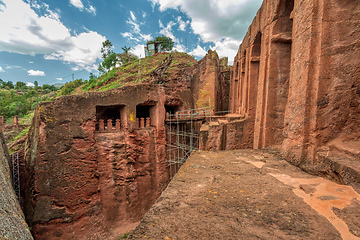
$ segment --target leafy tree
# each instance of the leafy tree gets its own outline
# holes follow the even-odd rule
[[[102,43],[101,53],[104,60],[100,65],[99,63],[98,69],[101,73],[105,73],[115,66],[117,61],[116,54],[117,53],[114,53],[112,49],[113,47],[112,43],[108,40],[107,40]]]
[[[104,73],[108,71],[113,67],[116,65],[117,60],[116,53],[113,53],[111,54],[106,58],[104,60],[99,66],[98,69],[100,72]]]
[[[107,40],[102,43],[101,54],[102,52],[102,58],[105,59],[110,56],[113,52],[112,50],[113,46],[111,42],[108,40]]]
[[[164,35],[156,37],[154,40],[152,40],[147,42],[148,44],[151,43],[157,42],[161,42],[162,49],[167,51],[171,51],[173,49],[174,43],[172,39]]]
[[[42,87],[43,90],[46,90],[47,89],[51,91],[56,91],[57,90],[55,86],[54,85],[44,84]]]
[[[23,89],[21,88],[27,85],[23,82],[19,81],[17,83],[16,81],[15,88],[16,89]]]
[[[92,73],[90,73],[89,80],[94,79],[96,79],[98,77]]]
[[[35,81],[34,82],[35,87],[38,87],[38,83],[39,82]]]
[[[14,88],[14,86],[12,82],[10,81],[7,82],[3,81],[1,83],[1,88],[12,89]]]

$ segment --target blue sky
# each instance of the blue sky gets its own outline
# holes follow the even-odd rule
[[[175,49],[182,52],[186,51],[198,59],[202,58],[209,49],[216,50],[221,57],[228,57],[231,64],[241,42],[263,0],[115,0],[0,0],[0,78],[5,81],[21,81],[30,85],[36,80],[40,85],[47,84],[64,83],[72,80],[72,74],[77,78],[88,79],[90,71],[97,75],[97,66],[101,59],[101,43],[107,39],[111,41],[114,46],[114,51],[120,53],[123,46],[131,47],[131,51],[138,56],[144,57],[144,44],[160,35],[165,35],[172,38],[175,42]]]

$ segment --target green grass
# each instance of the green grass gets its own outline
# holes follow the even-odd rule
[[[135,60],[117,68],[115,68],[104,74],[96,79],[91,79],[83,86],[76,92],[100,91],[104,91],[117,88],[133,83],[141,83],[151,78],[150,73],[159,66],[164,59],[170,55],[168,54],[159,54],[161,55],[147,57],[141,59],[140,72],[140,77],[138,76],[139,72],[139,60]],[[185,67],[189,67],[193,66],[196,61],[193,57],[185,53],[173,52],[173,60],[171,65],[166,72],[166,76],[171,76],[171,74]],[[71,93],[75,94],[76,89]]]
[[[119,240],[123,239],[127,239],[130,233],[131,232],[129,232],[124,234],[118,238]]]

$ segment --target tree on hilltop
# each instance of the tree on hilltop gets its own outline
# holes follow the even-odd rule
[[[161,42],[162,49],[166,51],[171,51],[173,49],[174,43],[172,39],[171,38],[164,35],[156,37],[154,40],[152,40],[147,42],[147,44],[157,42]]]

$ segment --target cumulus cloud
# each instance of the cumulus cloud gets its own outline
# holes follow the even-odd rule
[[[173,50],[180,52],[185,52],[186,50],[185,46],[181,44],[177,43],[173,48]]]
[[[142,44],[138,44],[140,45],[137,45],[134,47],[130,49],[130,52],[138,57],[138,58],[146,56],[145,55],[144,47],[146,47]]]
[[[35,87],[35,84],[30,82],[28,82],[27,81],[26,86],[31,87]]]
[[[71,30],[64,26],[60,19],[59,14],[51,11],[45,8],[45,13],[42,17],[34,11],[29,4],[19,0],[4,0],[2,5],[0,1],[0,22],[5,23],[0,25],[0,51],[4,51],[31,55],[44,54],[46,59],[62,60],[68,62],[76,63],[78,66],[83,67],[94,64],[101,55],[100,51],[102,42],[105,41],[105,37],[95,32],[89,31],[75,35],[70,34]],[[79,6],[79,1],[72,1]]]
[[[191,0],[149,0],[152,2],[159,5],[160,10],[164,11],[168,8],[179,8],[187,14],[192,19],[191,26],[194,32],[195,33],[200,35],[203,41],[207,42],[212,41],[219,41],[224,37],[228,37],[239,40],[242,39],[246,32],[249,25],[250,25],[255,14],[261,5],[262,0],[199,0],[195,1]]]
[[[100,51],[101,47],[101,43],[105,41],[106,38],[93,31],[77,34],[76,36],[71,36],[70,40],[73,44],[68,48],[64,50],[61,50],[57,52],[45,55],[45,59],[61,60],[67,62],[71,63],[75,63],[79,66],[83,68],[88,65],[94,64],[97,58],[101,58],[101,54]]]
[[[2,68],[1,66],[0,68],[0,72],[5,72]]]
[[[215,42],[215,46],[209,48],[213,49],[211,50],[216,50],[218,54],[220,57],[224,57],[235,56],[241,43],[241,41],[233,40],[229,38],[225,38],[220,41]],[[230,58],[229,60],[229,64],[232,65],[233,63],[233,58]]]
[[[29,76],[45,76],[45,73],[43,71],[37,70],[29,70],[28,73]]]
[[[130,16],[126,22],[131,28],[129,32],[125,32],[121,33],[121,35],[129,40],[137,42],[145,41],[149,41],[153,39],[152,38],[151,34],[143,34],[140,29],[140,27],[143,23],[138,20],[134,13],[134,12],[131,11],[129,12]],[[144,18],[147,16],[143,12],[142,17]]]
[[[193,50],[190,52],[189,53],[190,55],[202,58],[203,57],[206,55],[207,51],[199,45],[197,45],[197,47]]]
[[[226,52],[232,54],[227,56],[231,58],[235,56],[236,52],[233,51],[233,41],[239,42],[245,36],[246,32],[262,2],[262,0],[195,0],[148,0],[155,6],[159,7],[160,11],[164,11],[170,8],[179,10],[187,14],[191,20],[190,25],[194,33],[199,35],[203,42],[214,43],[216,50],[219,50],[224,53]],[[185,29],[186,26],[178,19],[179,26],[179,30]]]
[[[62,78],[56,78],[57,80],[62,81],[64,79]]]

